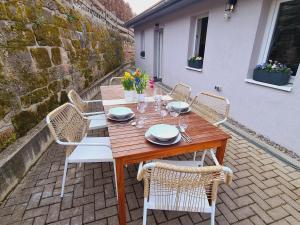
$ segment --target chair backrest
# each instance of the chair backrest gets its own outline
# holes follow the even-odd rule
[[[180,84],[176,84],[175,86],[172,90],[170,94],[171,97],[177,100],[185,101],[188,102],[191,94],[191,87],[185,84],[179,83]]]
[[[122,77],[114,77],[110,79],[109,85],[120,85],[121,83],[121,81]]]
[[[232,172],[229,168],[221,166],[195,167],[186,167],[178,166],[162,163],[150,163],[143,166],[143,167],[138,174],[138,180],[144,179],[144,197],[147,198],[156,199],[150,203],[156,206],[153,208],[168,210],[201,212],[205,207],[209,207],[208,202],[216,201],[217,197],[217,190],[219,183],[224,181],[225,183],[230,184],[232,180]]]
[[[89,124],[89,120],[83,117],[79,111],[73,105],[69,103],[65,103],[65,104],[57,108],[48,114],[46,118],[47,123],[49,128],[57,143],[64,142],[80,142],[86,135],[88,130]]]
[[[193,100],[191,104],[191,107],[197,111],[203,118],[214,124],[218,126],[219,125],[223,123],[227,120],[229,115],[230,103],[228,99],[222,96],[215,95],[211,93],[205,92],[200,92]]]
[[[88,103],[85,102],[75,90],[70,90],[68,94],[68,97],[71,103],[77,107],[82,113],[88,112]]]

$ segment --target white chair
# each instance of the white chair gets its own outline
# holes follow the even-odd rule
[[[189,102],[190,97],[191,93],[191,87],[185,84],[181,83],[177,84],[176,84],[174,88],[172,90],[168,95],[172,97],[174,99],[182,101]]]
[[[112,162],[114,165],[114,171],[116,177],[115,162],[112,156],[110,141],[108,137],[88,137],[86,136],[90,121],[87,118],[83,117],[79,110],[69,103],[66,103],[48,114],[46,118],[47,123],[50,130],[55,140],[58,144],[66,146],[66,156],[63,176],[61,193],[61,197],[63,197],[66,179],[68,164],[73,163],[85,163],[108,162]],[[116,187],[117,185],[117,180],[115,179]]]
[[[71,103],[79,110],[81,114],[91,120],[89,129],[92,130],[104,128],[108,127],[107,126],[106,117],[104,111],[100,111],[90,112],[89,109],[89,105],[92,104],[96,103],[97,104],[102,104],[102,100],[91,100],[89,101],[83,100],[75,90],[71,90],[68,94],[68,97]]]
[[[153,162],[140,167],[137,179],[140,180],[144,179],[144,200],[143,221],[143,225],[146,225],[147,221],[147,209],[193,212],[210,213],[211,215],[211,225],[215,225],[215,208],[217,197],[217,189],[219,184],[223,181],[229,185],[232,180],[232,172],[229,168],[221,166],[198,167],[176,166],[172,164],[157,162]]]
[[[114,77],[110,79],[109,85],[120,85],[121,83],[121,81],[122,77]]]
[[[202,117],[216,126],[219,126],[227,121],[229,113],[230,105],[230,103],[228,99],[222,96],[215,95],[211,93],[205,92],[200,92],[192,101],[190,105],[194,110],[195,112],[199,113]],[[202,155],[201,162],[199,162],[203,165],[207,151],[204,151]],[[214,153],[212,149],[210,149],[210,154],[211,152],[212,157],[215,157]],[[196,160],[197,152],[195,152],[193,157],[194,161]]]

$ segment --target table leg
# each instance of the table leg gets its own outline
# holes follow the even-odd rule
[[[117,180],[118,192],[118,197],[119,215],[119,225],[126,225],[126,209],[125,190],[125,185],[124,170],[124,166],[122,160],[118,160],[117,158],[116,163]]]
[[[225,152],[227,143],[227,140],[224,140],[221,146],[217,148],[216,155],[216,157],[220,165],[223,165]]]

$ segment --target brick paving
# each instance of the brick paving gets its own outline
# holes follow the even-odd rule
[[[118,225],[117,201],[114,189],[113,164],[105,163],[85,164],[81,166],[72,164],[69,167],[64,199],[59,198],[64,162],[64,152],[61,146],[53,144],[45,153],[38,162],[28,173],[23,180],[0,207],[0,224],[24,224],[28,225],[51,224],[65,224]],[[226,130],[233,136],[228,145],[224,163],[234,171],[234,181],[230,187],[221,184],[219,189],[216,216],[216,224],[224,225],[229,224],[254,224],[258,225],[263,224],[293,225],[300,224],[300,172],[273,157],[236,134]],[[127,223],[133,225],[142,225],[143,192],[143,183],[136,181],[137,165],[126,168]],[[195,213],[184,213],[161,211],[148,211],[148,224],[171,225],[210,224],[210,215]],[[191,155],[177,156],[177,160],[191,159]],[[212,161],[208,158],[206,163],[212,165]]]

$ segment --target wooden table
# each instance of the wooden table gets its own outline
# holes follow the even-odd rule
[[[169,146],[158,146],[150,143],[145,139],[144,134],[149,127],[155,124],[160,123],[174,124],[179,120],[170,116],[166,116],[163,121],[155,110],[151,102],[145,112],[146,118],[148,118],[144,128],[139,129],[129,124],[123,124],[121,125],[115,122],[108,121],[108,129],[111,142],[113,156],[116,161],[117,180],[118,188],[119,218],[120,225],[126,225],[126,209],[124,169],[125,165],[137,163],[144,161],[169,157],[192,152],[213,148],[217,149],[216,156],[221,165],[223,162],[227,141],[230,137],[229,135],[192,112],[184,115],[188,123],[187,133],[192,137],[193,141],[190,143],[181,142],[175,145]],[[123,98],[124,95],[121,86],[117,85],[113,86],[106,86],[101,87],[102,99],[107,100]],[[138,115],[136,108],[136,104],[125,104],[125,106],[130,108]],[[103,105],[106,112],[112,107],[117,107],[110,105]]]

